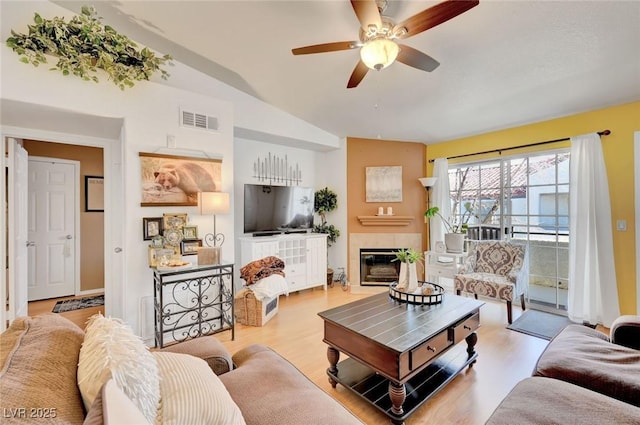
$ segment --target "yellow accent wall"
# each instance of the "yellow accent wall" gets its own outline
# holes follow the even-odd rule
[[[430,145],[427,148],[427,160],[502,148],[579,135],[609,129],[612,134],[601,137],[608,177],[612,215],[613,243],[620,310],[622,314],[636,314],[636,262],[635,237],[636,229],[634,205],[634,131],[640,131],[640,101],[555,119]],[[536,151],[540,151],[569,146],[569,141],[554,144],[508,151],[505,155]],[[454,160],[450,160],[451,163],[497,157],[500,154],[494,153]],[[615,231],[615,220],[627,220],[627,228],[625,232]],[[432,164],[428,164],[428,175],[432,175]]]

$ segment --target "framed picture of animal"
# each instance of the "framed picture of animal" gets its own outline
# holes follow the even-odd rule
[[[139,152],[141,164],[141,206],[197,206],[197,192],[206,192],[221,191],[221,175],[222,159],[189,157]]]

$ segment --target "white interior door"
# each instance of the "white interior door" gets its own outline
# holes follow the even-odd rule
[[[24,283],[28,281],[28,224],[27,220],[28,206],[27,196],[28,182],[28,153],[22,146],[18,145],[16,140],[12,138],[11,142],[15,143],[14,159],[13,164],[14,168],[13,175],[14,179],[13,184],[15,188],[13,199],[13,209],[15,213],[14,228],[15,263],[14,281],[15,295],[14,301],[15,309],[15,317],[26,316],[28,313],[28,298],[27,287]]]
[[[13,225],[8,227],[8,243],[9,255],[14,261],[8,263],[7,272],[8,284],[5,291],[7,319],[11,321],[16,317],[27,315],[28,311],[27,288],[28,253],[27,246],[27,189],[28,167],[28,154],[21,145],[20,140],[12,138],[7,138],[7,144],[8,160],[7,165],[8,191],[7,195],[8,207],[8,221]]]
[[[31,243],[29,251],[29,260],[28,297],[29,301],[66,296],[75,294],[77,274],[76,261],[77,250],[76,245],[77,233],[76,218],[79,211],[79,162],[54,158],[29,158],[29,192],[28,236]]]

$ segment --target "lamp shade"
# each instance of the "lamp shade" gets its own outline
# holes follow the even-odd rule
[[[370,69],[379,70],[385,68],[395,61],[399,52],[399,46],[391,40],[384,38],[376,38],[365,43],[360,50],[361,61]]]
[[[200,215],[223,214],[229,213],[230,207],[230,200],[229,193],[219,192],[198,192],[198,206]]]
[[[423,187],[428,188],[430,188],[434,186],[437,180],[437,178],[435,177],[422,177],[424,178],[419,178],[419,180]]]

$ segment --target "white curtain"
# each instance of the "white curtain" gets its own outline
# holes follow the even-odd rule
[[[600,137],[597,133],[593,133],[571,138],[570,177],[570,228],[568,314],[570,319],[577,322],[600,323],[609,327],[619,315],[618,295],[613,251],[611,210],[607,176]]]
[[[447,219],[450,219],[451,209],[450,188],[449,184],[448,167],[448,160],[445,158],[439,158],[434,160],[434,175],[437,179],[433,188],[433,193],[431,198],[429,207],[437,206],[441,215]],[[435,251],[435,245],[436,241],[444,241],[445,228],[440,217],[437,216],[430,219],[430,249]]]

